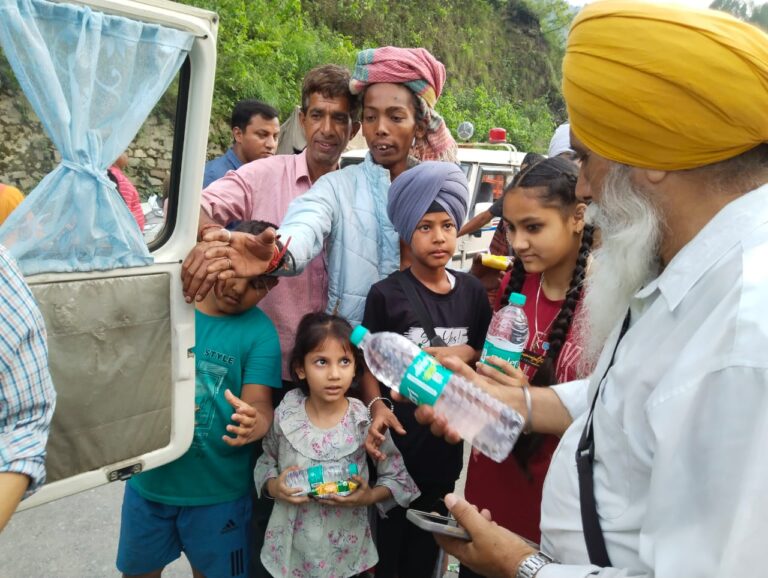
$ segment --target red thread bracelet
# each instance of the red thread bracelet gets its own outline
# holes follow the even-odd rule
[[[289,237],[281,250],[276,244],[274,250],[274,254],[264,274],[269,274],[277,269],[281,261],[287,252],[288,247],[291,241],[292,237]]]

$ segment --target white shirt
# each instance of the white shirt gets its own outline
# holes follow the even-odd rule
[[[576,382],[555,388],[572,415],[581,414],[566,432],[552,460],[544,488],[541,525],[543,551],[571,565],[546,565],[536,578],[581,577],[593,574],[603,577],[644,576],[662,578],[732,577],[765,575],[764,549],[768,543],[768,362],[768,184],[728,204],[675,257],[660,276],[636,294],[631,304],[632,324],[620,344],[597,403],[594,418],[596,457],[594,469],[596,502],[612,568],[602,569],[589,565],[581,524],[575,452],[587,416],[585,411],[608,364],[618,335],[618,326],[609,339],[584,397],[576,401],[574,390],[585,392],[586,382]]]

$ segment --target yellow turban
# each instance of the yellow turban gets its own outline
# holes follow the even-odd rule
[[[768,140],[768,36],[754,27],[716,11],[635,1],[607,0],[587,5],[575,19],[570,32],[563,67],[563,89],[573,133],[590,149],[609,159],[637,167],[667,170],[694,168],[734,157]]]

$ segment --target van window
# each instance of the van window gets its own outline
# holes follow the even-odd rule
[[[25,275],[52,272],[90,271],[150,265],[153,261],[150,250],[159,247],[169,236],[175,219],[165,219],[165,200],[172,188],[174,157],[181,154],[176,127],[185,107],[177,105],[186,74],[181,69],[194,39],[190,33],[75,8],[48,12],[45,4],[35,14],[12,15],[7,26],[19,33],[0,42],[5,48],[0,60],[0,142],[14,143],[0,154],[0,183],[20,189],[24,198],[0,227],[0,243],[9,248]],[[102,49],[94,55],[76,47],[85,42],[98,42]],[[83,31],[81,35],[57,35],[57,29],[73,26]],[[77,66],[63,64],[72,53],[77,54]]]
[[[469,215],[473,216],[487,209],[496,200],[502,196],[507,185],[511,182],[518,170],[517,168],[509,168],[481,166],[478,180],[477,189],[474,199],[472,209]]]

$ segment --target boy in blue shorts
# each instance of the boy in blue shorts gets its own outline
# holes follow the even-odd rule
[[[363,323],[371,332],[390,331],[403,335],[439,359],[447,355],[456,356],[469,363],[478,359],[491,317],[491,309],[484,289],[479,280],[468,274],[447,269],[456,248],[457,231],[466,216],[469,187],[462,171],[457,165],[446,162],[424,162],[402,173],[391,184],[388,195],[387,214],[402,241],[409,249],[410,267],[395,273],[373,285],[367,297]],[[428,427],[417,423],[414,416],[415,404],[395,403],[394,412],[406,431],[405,435],[393,435],[393,440],[400,451],[408,471],[422,493],[410,506],[414,509],[447,513],[441,497],[453,490],[462,468],[462,445],[452,445],[432,435]],[[439,550],[431,533],[420,529],[405,519],[405,508],[395,507],[377,521],[377,544],[379,559],[376,569],[376,578],[427,578],[433,575]],[[389,397],[390,388],[381,385],[381,397]],[[370,373],[366,373],[364,380],[376,380]]]
[[[273,421],[272,388],[281,388],[281,362],[278,335],[271,321],[256,305],[278,281],[272,277],[261,276],[253,279],[233,279],[225,281],[196,305],[195,355],[196,363],[195,428],[191,448],[177,460],[131,478],[126,485],[122,514],[117,566],[125,577],[159,577],[164,567],[184,553],[190,561],[194,578],[239,578],[247,575],[252,503],[253,470],[256,457],[252,443],[263,438]],[[257,235],[272,224],[258,220],[240,223],[236,230]]]

